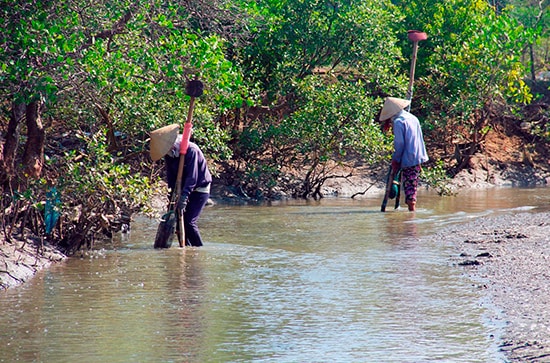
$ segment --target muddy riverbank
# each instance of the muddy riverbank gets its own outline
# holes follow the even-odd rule
[[[10,242],[4,240],[2,235],[0,235],[0,290],[15,286],[25,282],[31,278],[39,271],[50,266],[54,263],[64,261],[67,257],[56,249],[46,245],[41,242],[30,239],[28,241],[14,240]]]
[[[489,310],[494,310],[494,315],[489,318],[500,324],[504,324],[505,334],[500,348],[512,362],[550,362],[550,311],[547,306],[550,301],[550,287],[548,283],[550,276],[550,213],[518,213],[518,214],[495,217],[480,218],[470,223],[453,227],[441,232],[434,237],[449,240],[457,249],[457,254],[452,258],[452,262],[480,283],[476,288],[485,290]]]

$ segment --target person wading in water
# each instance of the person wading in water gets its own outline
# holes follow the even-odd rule
[[[194,142],[190,142],[184,157],[184,165],[181,188],[181,193],[177,207],[184,215],[185,246],[202,246],[203,242],[200,233],[197,222],[204,207],[207,203],[210,195],[210,186],[212,181],[212,177],[207,165],[204,155],[200,148]],[[151,132],[150,154],[153,161],[157,161],[164,157],[166,168],[166,179],[168,186],[172,191],[176,190],[176,184],[180,155],[180,145],[182,141],[182,135],[178,133],[178,124],[169,125]]]
[[[421,164],[429,160],[424,141],[421,126],[417,117],[405,110],[409,105],[411,101],[392,97],[388,97],[385,101],[379,118],[382,123],[382,128],[385,133],[392,127],[394,138],[394,151],[392,155],[392,167],[394,176],[401,169],[405,199],[409,211],[415,211],[417,198],[417,188],[421,170]]]

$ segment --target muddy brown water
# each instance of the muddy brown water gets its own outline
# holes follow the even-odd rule
[[[84,258],[75,258],[40,273],[28,283],[0,293],[0,362],[434,362],[504,362],[498,347],[502,327],[489,318],[495,313],[483,299],[482,292],[451,259],[458,252],[448,242],[425,238],[444,227],[484,216],[550,209],[550,188],[524,189],[501,188],[460,193],[457,197],[441,197],[426,191],[420,194],[418,211],[413,214],[402,209],[379,213],[381,198],[370,197],[359,200],[339,198],[312,202],[298,201],[260,206],[238,206],[218,205],[206,208],[200,223],[206,245],[201,248],[158,250],[152,249],[157,222],[144,217],[136,218],[129,234],[118,236],[114,246],[99,248]]]

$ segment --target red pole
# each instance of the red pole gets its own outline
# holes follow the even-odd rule
[[[417,57],[418,46],[418,42],[427,39],[427,34],[423,32],[416,30],[408,30],[408,39],[413,42],[413,48],[411,64],[410,73],[410,77],[408,89],[407,94],[407,100],[411,101],[413,94],[413,86],[415,73],[415,69]],[[410,112],[410,103],[406,110]]]

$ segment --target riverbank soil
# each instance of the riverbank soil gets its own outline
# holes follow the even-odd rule
[[[510,362],[550,362],[550,310],[548,306],[550,302],[550,213],[519,214],[488,218],[479,218],[468,224],[455,227],[441,235],[457,247],[457,254],[452,261],[481,284],[477,288],[484,289],[490,302],[488,309],[496,312],[491,320],[505,319],[505,337],[500,347]]]
[[[10,242],[0,238],[0,290],[21,284],[34,276],[39,271],[55,263],[65,260],[67,257],[55,249],[49,246],[43,246],[41,242],[31,239],[26,241],[14,240]]]
[[[444,182],[451,193],[458,193],[461,189],[478,188],[487,188],[497,186],[550,186],[550,144],[542,141],[533,141],[534,137],[527,132],[516,126],[510,126],[509,128],[495,127],[488,132],[479,146],[479,150],[468,158],[461,170],[452,145],[445,147],[434,145],[428,136],[425,140],[429,154],[430,160],[425,166],[432,166],[438,161],[443,161],[451,174],[451,179]],[[353,174],[349,177],[328,179],[323,186],[322,191],[326,196],[339,196],[359,198],[379,194],[381,189],[385,188],[385,182],[388,164],[375,168],[362,166],[360,161],[356,161],[353,168],[344,168],[337,174],[344,175]],[[420,188],[429,186],[421,182]]]

